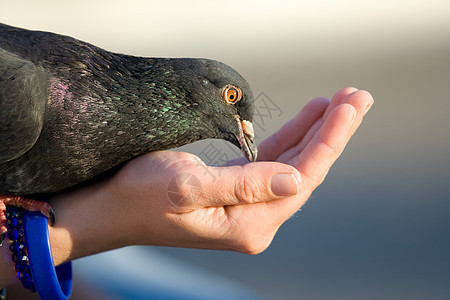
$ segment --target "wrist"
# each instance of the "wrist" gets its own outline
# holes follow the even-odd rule
[[[54,227],[49,227],[49,234],[55,265],[56,265],[82,257],[113,249],[122,247],[130,244],[127,239],[123,229],[120,209],[110,192],[107,180],[99,183],[73,191],[52,197],[50,201],[56,215],[56,222]]]

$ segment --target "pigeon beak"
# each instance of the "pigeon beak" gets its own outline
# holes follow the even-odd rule
[[[254,132],[252,123],[246,120],[240,120],[239,116],[236,115],[235,117],[238,124],[239,131],[239,135],[235,135],[239,142],[242,151],[247,159],[252,162],[255,162],[257,158],[257,150],[256,146],[254,142]]]

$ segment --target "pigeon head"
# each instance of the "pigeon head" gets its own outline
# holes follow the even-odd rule
[[[174,64],[174,68],[184,72],[191,73],[180,77],[181,83],[185,89],[189,104],[197,108],[192,111],[199,112],[196,116],[199,120],[199,131],[204,132],[206,137],[223,139],[232,143],[241,149],[246,158],[250,161],[256,161],[257,155],[257,149],[254,140],[254,134],[252,122],[254,107],[254,100],[252,91],[248,83],[239,73],[229,66],[223,63],[217,61],[205,59],[178,59]]]

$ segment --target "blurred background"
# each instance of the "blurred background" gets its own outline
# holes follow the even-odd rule
[[[307,1],[131,1],[76,1],[65,3],[58,1],[0,1],[0,23],[69,35],[115,52],[144,56],[179,57],[206,57],[222,61],[234,67],[249,81],[257,98],[259,120],[255,130],[260,141],[295,115],[310,99],[320,96],[330,97],[339,89],[350,86],[370,91],[375,99],[375,104],[325,181],[314,193],[301,212],[284,224],[267,251],[255,257],[229,252],[149,247],[132,247],[75,261],[74,298],[101,299],[167,299],[179,292],[185,299],[226,299],[251,298],[253,294],[270,299],[450,299],[450,16],[449,0]],[[199,155],[212,141],[205,141],[182,148]],[[226,157],[232,158],[237,154],[223,142],[215,141]],[[168,293],[155,294],[158,287]]]

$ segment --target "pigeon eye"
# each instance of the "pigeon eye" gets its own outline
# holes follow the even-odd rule
[[[239,101],[242,97],[242,93],[240,89],[240,88],[237,87],[232,85],[227,85],[224,90],[223,95],[223,99],[229,104],[233,104]]]

